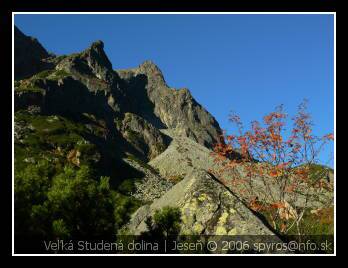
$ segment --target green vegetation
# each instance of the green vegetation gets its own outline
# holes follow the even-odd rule
[[[56,65],[68,56],[66,55],[62,55],[58,56],[52,59],[53,63]]]
[[[67,71],[63,70],[45,70],[33,76],[31,79],[33,81],[40,79],[57,80],[62,79],[70,75]]]
[[[155,238],[163,238],[171,236],[175,236],[179,235],[181,227],[181,212],[179,208],[169,207],[165,207],[161,210],[157,210],[151,218],[151,216],[146,219],[146,223],[148,231],[142,234],[148,236]]]
[[[20,81],[15,81],[14,85],[15,87],[15,91],[18,92],[27,92],[40,93],[44,93],[45,90],[39,86],[41,81],[45,79],[53,81],[56,81],[64,78],[70,76],[70,73],[69,73],[64,70],[54,70],[50,69],[52,70],[45,70],[38,73],[31,77],[31,78]]]
[[[40,159],[45,159],[49,161],[53,164],[63,166],[67,161],[67,155],[71,149],[80,150],[82,151],[81,158],[87,162],[88,162],[90,157],[94,157],[97,152],[97,148],[91,144],[84,138],[88,133],[85,127],[81,124],[73,122],[65,118],[58,116],[48,116],[36,115],[34,116],[24,111],[15,112],[15,121],[20,126],[21,132],[21,136],[20,140],[15,140],[15,169],[20,171],[24,165],[31,164],[23,160],[30,158],[34,159],[36,161]]]
[[[315,210],[307,209],[304,214],[299,226],[299,230],[297,230],[296,223],[290,228],[291,224],[288,225],[289,230],[284,234],[288,236],[294,235],[298,235],[298,231],[303,235],[334,235],[334,211],[333,207],[323,208],[324,209]],[[285,223],[281,219],[277,219],[273,222],[270,216],[270,212],[263,212],[262,214],[270,226],[274,226],[275,223],[279,230],[280,226]]]
[[[332,207],[328,207],[317,211],[315,210],[312,211],[308,210],[304,213],[303,221],[300,226],[300,230],[302,234],[311,235],[333,235],[334,233],[334,208]],[[296,228],[294,228],[289,234],[297,235],[296,234]]]
[[[16,235],[33,238],[41,237],[47,239],[73,239],[79,237],[93,238],[92,236],[112,237],[129,220],[130,216],[142,203],[129,195],[133,184],[125,182],[119,190],[112,189],[108,177],[100,176],[97,164],[100,158],[100,153],[98,147],[88,139],[92,134],[84,125],[60,116],[54,116],[32,115],[24,111],[17,111],[15,115],[17,137],[15,141],[15,222]]]
[[[147,231],[141,233],[139,237],[136,237],[140,243],[146,242],[150,242],[163,243],[163,241],[170,238],[170,241],[178,241],[181,227],[181,212],[179,208],[169,207],[165,207],[160,210],[155,211],[154,215],[147,218],[145,222],[147,227]],[[164,250],[165,248],[162,243],[162,247],[160,247],[156,253],[166,253]],[[151,253],[151,250],[145,251],[141,253]],[[127,249],[125,253],[132,253],[132,251],[129,251]],[[180,253],[175,250],[171,253]]]
[[[68,237],[72,238],[77,237],[112,235],[115,227],[113,194],[109,186],[108,178],[102,177],[99,181],[95,180],[93,173],[87,166],[83,166],[79,169],[66,165],[61,173],[53,175],[53,171],[48,162],[43,161],[36,165],[29,166],[24,170],[18,173],[15,180],[16,223],[18,228],[18,232],[50,238]]]
[[[49,76],[55,71],[53,70],[45,70],[43,71],[38,73],[34,75],[32,79],[34,78],[35,79],[45,79]]]
[[[28,165],[24,170],[16,172],[15,181],[15,199],[16,233],[24,236],[28,234],[32,237],[59,238],[73,239],[79,237],[86,237],[90,239],[94,236],[99,237],[111,237],[129,220],[130,216],[136,209],[142,205],[141,202],[111,189],[108,177],[96,177],[93,170],[87,166],[77,167],[69,164],[58,170],[47,161],[43,160],[35,164]]]
[[[66,72],[68,71],[62,70],[57,70],[54,72],[48,77],[46,78],[53,80],[57,80],[62,79],[68,76],[70,76],[70,73]]]
[[[40,73],[39,73],[28,79],[17,81],[16,80],[14,84],[15,88],[15,92],[23,92],[36,93],[40,93],[42,94],[46,91],[38,85],[38,81],[42,79],[42,78],[39,77],[46,77],[50,71],[44,71]]]
[[[137,209],[143,205],[144,204],[140,201],[135,199],[129,196],[115,191],[115,197],[114,201],[115,207],[114,213],[115,223],[115,228],[116,230],[120,230],[122,226],[124,226],[129,220],[131,216]]]
[[[118,117],[117,116],[114,120],[115,125],[118,130],[121,130],[123,123],[122,119],[121,119]]]
[[[125,195],[130,195],[135,192],[136,188],[136,183],[140,181],[141,180],[136,178],[132,178],[130,179],[126,179],[124,180],[118,185],[117,190],[121,193]]]
[[[333,238],[334,232],[334,206],[315,210],[307,209],[304,214],[302,219],[300,222],[298,230],[295,223],[286,233],[277,233],[284,241],[292,241],[294,240],[300,242],[301,240],[306,241],[306,237],[313,242],[318,244],[317,245],[318,250],[323,241],[323,238],[328,239],[329,241]],[[271,220],[270,213],[265,212],[260,215],[272,228],[276,224],[279,230],[284,223],[285,225],[285,221],[280,220],[279,218],[274,221]],[[321,253],[332,253],[330,248],[326,251]],[[300,236],[298,235],[300,232]]]
[[[22,92],[35,93],[39,93],[43,94],[45,90],[39,87],[34,85],[24,86],[19,85],[18,87],[15,87],[15,91],[18,92]]]

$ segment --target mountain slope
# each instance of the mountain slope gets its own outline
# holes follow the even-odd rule
[[[108,232],[116,231],[128,221],[132,212],[136,211],[129,224],[132,234],[143,231],[145,218],[153,213],[155,209],[168,205],[179,207],[182,213],[183,222],[182,228],[186,233],[227,234],[273,234],[234,194],[207,172],[208,167],[213,166],[210,149],[220,138],[222,132],[216,120],[195,100],[187,89],[173,89],[166,84],[162,72],[154,63],[147,61],[133,69],[114,71],[110,61],[105,53],[103,41],[97,41],[82,52],[64,56],[48,58],[45,68],[34,69],[15,80],[15,179],[16,183],[15,192],[19,196],[16,202],[18,222],[22,223],[18,232],[30,233],[34,225],[44,237],[57,236],[58,231],[66,230],[69,234],[80,234],[79,227],[69,225],[72,217],[66,218],[55,198],[73,198],[68,194],[74,194],[72,182],[85,183],[83,176],[90,183],[91,176],[99,183],[96,187],[108,197],[104,201],[110,205],[108,213],[114,209],[114,213],[103,215],[101,227],[109,220]],[[94,204],[90,193],[78,195],[78,203]],[[48,54],[35,42],[40,55],[35,59],[40,63]],[[27,187],[38,187],[39,199],[35,193],[30,198],[26,195]],[[39,180],[42,166],[48,168],[43,181]],[[79,219],[89,226],[85,215],[74,212]],[[23,36],[18,34],[17,46],[27,46],[21,43]],[[92,188],[91,184],[85,188],[78,188],[77,194]],[[73,212],[74,203],[68,203],[67,210]],[[26,204],[24,209],[18,204]],[[24,61],[29,59],[22,55]]]
[[[16,80],[26,78],[32,76],[32,75],[50,67],[50,64],[44,60],[50,57],[50,56],[43,46],[39,43],[37,39],[24,35],[15,25],[14,30],[14,40],[15,38],[14,47],[14,68],[15,70],[14,75]]]

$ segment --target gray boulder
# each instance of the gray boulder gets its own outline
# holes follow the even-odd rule
[[[144,206],[138,209],[132,217],[127,227],[128,231],[133,234],[139,234],[147,230],[145,222],[146,218],[154,214],[155,211],[167,206],[176,207],[180,208],[182,216],[182,221],[181,234],[192,235],[192,234],[201,235],[274,235],[274,233],[237,198],[231,191],[216,180],[208,172],[201,170],[194,170],[186,175],[184,179],[173,187],[165,194],[150,205]]]

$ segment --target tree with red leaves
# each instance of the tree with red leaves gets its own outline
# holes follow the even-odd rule
[[[293,123],[290,133],[286,130],[287,116],[281,105],[274,111],[265,116],[262,123],[256,121],[252,122],[250,130],[245,131],[240,117],[234,114],[230,116],[230,121],[236,125],[238,130],[236,135],[230,135],[224,134],[222,141],[215,146],[213,155],[218,167],[212,171],[222,182],[238,195],[243,202],[248,205],[250,209],[268,216],[273,228],[281,233],[285,234],[297,226],[297,234],[301,234],[300,225],[306,210],[311,209],[319,202],[322,208],[332,205],[332,199],[325,199],[323,193],[333,192],[333,183],[328,181],[325,172],[312,172],[312,166],[317,165],[319,154],[328,143],[334,139],[334,135],[330,134],[320,137],[313,135],[312,130],[313,124],[307,110],[306,100],[299,105],[297,114],[291,119]],[[237,151],[240,157],[235,157]]]

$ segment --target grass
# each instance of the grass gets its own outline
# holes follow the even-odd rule
[[[23,92],[40,93],[44,93],[45,89],[38,87],[38,82],[45,79],[53,81],[57,81],[66,77],[71,76],[69,75],[71,74],[64,70],[45,70],[43,71],[38,73],[31,77],[31,78],[20,81],[15,81],[14,84],[16,93],[17,92]]]
[[[59,116],[53,116],[31,115],[24,111],[15,112],[15,121],[23,127],[20,128],[25,130],[20,141],[15,141],[15,159],[16,169],[21,169],[28,165],[24,160],[28,158],[32,158],[37,160],[43,158],[52,160],[57,159],[66,163],[66,154],[73,148],[81,149],[86,157],[91,156],[95,153],[96,149],[97,148],[92,145],[83,144],[87,141],[83,138],[87,131],[83,125]],[[57,151],[59,147],[59,154]]]
[[[306,210],[302,219],[299,226],[301,235],[334,235],[334,210],[333,205],[332,207],[324,208],[315,213],[310,208]],[[271,219],[270,214],[276,214],[276,210],[272,212],[265,212],[261,213],[269,224],[273,228],[274,224]],[[285,235],[299,235],[295,224]],[[275,222],[278,231],[284,222],[278,218]],[[287,225],[288,227],[291,225],[292,221],[290,220]]]
[[[334,206],[330,207],[324,208],[315,213],[309,209],[305,212],[299,227],[300,233],[299,237],[296,224],[287,232],[285,234],[280,232],[279,229],[283,222],[282,220],[276,220],[277,230],[273,230],[280,237],[285,241],[296,241],[301,242],[310,240],[312,242],[317,244],[318,250],[322,244],[326,240],[330,241],[333,237],[334,233]],[[269,213],[262,212],[261,217],[270,225],[268,226],[274,227],[274,224],[271,219]],[[332,253],[332,248],[324,251],[320,253]],[[290,226],[292,222],[289,222],[287,226]],[[307,253],[314,253],[313,251]]]
[[[66,72],[68,71],[62,70],[57,70],[51,74],[48,78],[48,79],[53,80],[57,80],[62,79],[66,77],[70,76],[70,73]]]
[[[45,79],[49,76],[55,71],[53,70],[45,70],[43,71],[38,73],[33,76],[33,78],[38,79]]]
[[[24,92],[33,93],[39,93],[43,94],[45,91],[45,90],[37,86],[35,86],[29,85],[31,86],[24,87],[20,86],[16,88],[15,87],[15,91],[19,93],[19,92],[24,93]]]
[[[312,213],[310,212],[312,211],[307,211],[304,215],[303,221],[300,227],[302,233],[306,235],[333,235],[334,233],[334,207],[332,206],[333,207],[324,208],[316,214]],[[289,234],[296,234],[294,229],[294,231]]]
[[[62,79],[68,76],[70,76],[70,73],[64,70],[45,70],[35,75],[31,78],[32,80],[45,79],[56,81],[60,79]]]

